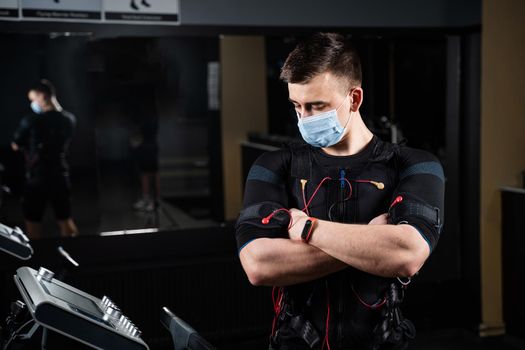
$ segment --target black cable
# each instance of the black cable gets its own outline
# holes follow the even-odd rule
[[[28,325],[32,322],[34,322],[34,319],[31,318],[30,320],[25,323],[15,331],[12,334],[10,338],[6,343],[4,346],[3,350],[7,350],[12,341],[17,337],[19,332]]]
[[[329,220],[333,222],[334,221],[332,217],[331,213],[335,205],[337,205],[345,202],[351,199],[351,197],[347,197],[347,198],[335,202],[329,207],[328,214]],[[342,213],[343,215],[345,214],[343,213]]]
[[[41,342],[41,350],[46,350],[47,348],[47,340],[48,332],[47,328],[43,328]]]

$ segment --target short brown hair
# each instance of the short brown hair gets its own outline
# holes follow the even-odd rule
[[[361,65],[359,57],[353,45],[343,35],[335,33],[318,33],[299,43],[289,55],[281,70],[280,78],[287,83],[306,83],[319,74],[329,72],[338,77],[344,78],[348,80],[349,88],[355,86],[361,86],[362,78]]]
[[[54,86],[49,80],[45,79],[41,79],[41,80],[37,82],[30,87],[29,91],[35,91],[43,94],[46,99],[49,99],[56,96],[56,91]]]

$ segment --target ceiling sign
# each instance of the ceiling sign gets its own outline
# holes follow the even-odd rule
[[[0,0],[0,20],[16,20],[65,22],[84,22],[107,23],[175,25],[180,24],[180,0]]]
[[[166,24],[171,23],[178,24],[180,20],[179,11],[179,2],[176,0],[104,0],[105,21],[112,21],[138,23],[162,23]]]
[[[19,15],[19,11],[18,2],[17,0],[0,0],[0,19],[18,19]]]
[[[77,21],[96,20],[101,20],[102,16],[102,0],[21,0],[22,14],[22,18],[27,18],[32,20],[36,19],[53,20],[73,20]]]

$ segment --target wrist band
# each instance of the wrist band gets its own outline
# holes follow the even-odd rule
[[[310,239],[317,219],[309,217],[306,221],[301,235],[302,240],[306,243],[308,243]]]

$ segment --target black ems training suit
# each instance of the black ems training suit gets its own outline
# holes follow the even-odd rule
[[[243,207],[236,225],[236,236],[239,252],[252,241],[259,238],[288,238],[287,228],[290,217],[283,211],[276,213],[267,225],[260,220],[280,208],[305,208],[301,187],[301,179],[307,179],[305,198],[309,199],[317,186],[328,176],[309,206],[310,216],[318,219],[346,223],[368,224],[372,219],[383,213],[389,213],[389,223],[395,224],[404,223],[414,226],[426,241],[432,251],[437,243],[443,223],[444,189],[445,180],[442,167],[436,157],[427,152],[384,142],[375,136],[360,153],[349,156],[331,156],[309,145],[300,145],[264,154],[252,166],[247,179]],[[348,266],[343,270],[323,278],[286,287],[280,289],[283,302],[275,321],[276,326],[271,339],[271,349],[321,349],[326,333],[327,309],[330,308],[327,337],[331,349],[404,349],[415,335],[415,330],[411,322],[403,318],[399,309],[403,296],[403,280],[375,276]]]
[[[49,111],[39,114],[32,114],[24,118],[14,136],[14,142],[20,147],[24,149],[26,160],[26,185],[23,197],[24,216],[28,221],[41,222],[47,201],[51,201],[57,220],[64,220],[71,217],[69,169],[66,160],[66,156],[76,122],[74,115],[65,111]]]

